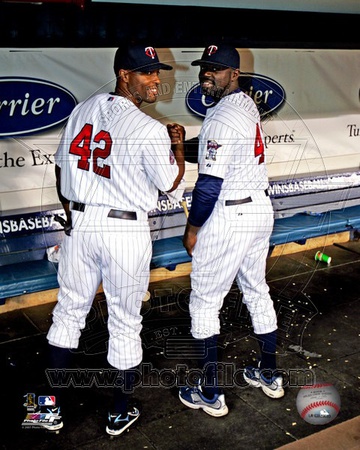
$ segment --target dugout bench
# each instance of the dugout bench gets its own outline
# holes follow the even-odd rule
[[[41,212],[0,217],[0,305],[4,305],[7,298],[57,288],[57,264],[48,260],[47,249],[60,244],[64,234],[62,226],[54,219],[56,215],[63,215],[63,210],[50,210]],[[306,240],[311,238],[348,231],[355,233],[360,227],[360,205],[313,215],[303,213],[299,213],[289,217],[276,219],[270,242],[270,251],[277,245],[293,242],[300,244],[305,244]],[[186,219],[181,205],[176,208],[162,213],[155,211],[148,216],[153,230],[153,254],[151,262],[151,269],[160,268],[175,269],[177,265],[191,261],[182,244],[182,234],[177,232],[184,226]],[[168,219],[170,224],[167,230],[172,230],[175,235],[169,236],[158,233],[156,229],[164,225],[164,216]]]

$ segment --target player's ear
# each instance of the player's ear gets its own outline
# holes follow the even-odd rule
[[[120,69],[119,72],[119,78],[124,81],[126,82],[128,81],[128,77],[129,71],[122,69]]]
[[[240,70],[238,69],[233,69],[232,73],[232,77],[234,80],[238,78],[239,78],[240,74]]]

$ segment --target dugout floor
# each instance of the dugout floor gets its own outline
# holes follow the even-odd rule
[[[353,241],[268,259],[268,280],[279,318],[278,364],[287,376],[286,396],[277,400],[268,399],[259,389],[244,386],[240,371],[256,357],[257,344],[251,336],[251,329],[246,310],[241,304],[241,297],[234,287],[227,297],[222,312],[222,333],[220,337],[220,351],[224,369],[223,380],[229,414],[222,418],[212,418],[200,410],[190,410],[178,400],[175,381],[183,382],[186,367],[190,367],[198,351],[188,344],[189,321],[187,307],[190,285],[189,275],[150,284],[151,299],[143,305],[143,323],[144,361],[141,375],[143,386],[136,388],[134,398],[142,407],[142,416],[130,430],[117,438],[110,438],[105,432],[107,406],[111,397],[110,390],[104,386],[89,386],[91,380],[100,380],[99,374],[104,366],[106,351],[106,306],[102,294],[97,296],[81,341],[80,350],[76,353],[74,369],[88,369],[75,373],[87,374],[88,378],[76,381],[80,386],[67,388],[67,400],[63,406],[64,427],[58,435],[20,429],[25,412],[23,395],[34,392],[38,395],[50,395],[44,377],[46,342],[45,336],[49,326],[53,304],[47,304],[0,314],[1,330],[0,340],[1,358],[1,419],[0,448],[21,450],[30,449],[77,449],[90,450],[124,448],[131,449],[182,450],[274,449],[300,440],[321,431],[341,425],[360,415],[360,293],[359,284],[360,262],[360,242]],[[337,417],[326,425],[313,425],[306,422],[299,416],[296,406],[296,398],[301,386],[312,380],[333,383],[341,396],[341,409]],[[343,449],[344,430],[331,437],[331,444],[311,448]],[[321,250],[332,257],[331,265],[314,261],[315,250]],[[360,429],[357,421],[355,432],[357,443],[352,449],[360,448]]]

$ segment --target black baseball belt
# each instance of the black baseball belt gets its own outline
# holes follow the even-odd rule
[[[243,204],[247,203],[252,202],[252,200],[251,196],[241,199],[231,200],[226,200],[225,202],[225,206],[231,206]],[[269,193],[267,188],[264,192],[266,196],[269,196]]]
[[[132,211],[124,211],[115,209],[111,209],[109,212],[107,217],[120,219],[129,220],[137,220],[137,216],[136,212]],[[76,202],[71,202],[72,204],[71,209],[77,211],[84,212],[85,210],[86,205],[82,203]]]

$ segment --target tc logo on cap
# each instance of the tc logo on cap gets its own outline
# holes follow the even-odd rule
[[[211,45],[207,48],[208,54],[210,57],[211,55],[216,53],[218,49],[219,48],[215,45]]]
[[[154,48],[152,47],[146,47],[145,49],[145,53],[147,56],[152,58],[153,59],[155,58],[156,54],[156,52]]]

